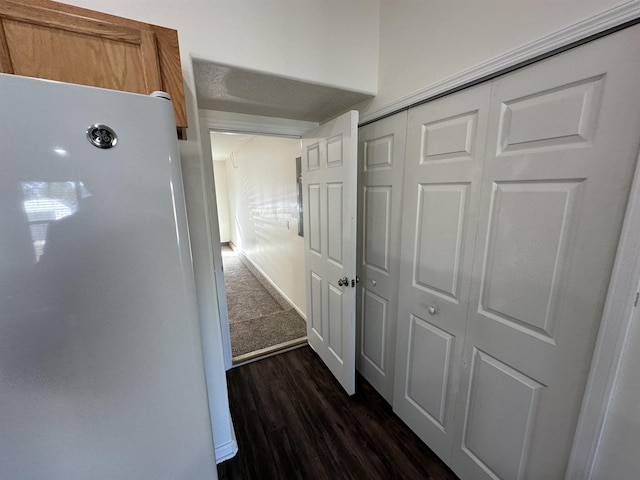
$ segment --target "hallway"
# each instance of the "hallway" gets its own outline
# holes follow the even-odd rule
[[[306,342],[306,322],[247,259],[230,248],[223,245],[222,251],[229,320],[233,362],[239,363],[301,344]]]

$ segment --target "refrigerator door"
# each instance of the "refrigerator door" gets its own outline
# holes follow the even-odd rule
[[[178,153],[171,103],[164,99],[0,74],[0,479],[154,479],[213,479],[216,474]],[[114,147],[101,149],[114,141],[106,126],[118,136]]]

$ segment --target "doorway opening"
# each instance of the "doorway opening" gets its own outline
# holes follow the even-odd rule
[[[234,365],[306,344],[306,296],[304,278],[304,239],[299,234],[299,213],[298,176],[296,172],[296,158],[300,156],[300,141],[294,138],[222,132],[210,132],[217,209],[226,295],[232,360]]]

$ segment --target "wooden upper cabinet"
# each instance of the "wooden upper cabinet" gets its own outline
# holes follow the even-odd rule
[[[173,100],[179,137],[184,139],[187,120],[177,34],[175,30],[122,18],[47,0],[0,0],[0,71],[2,72],[144,94],[159,90],[167,91]]]

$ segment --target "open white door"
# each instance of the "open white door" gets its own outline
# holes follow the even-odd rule
[[[309,344],[319,355],[349,395],[355,394],[355,335],[357,175],[357,135],[358,111],[351,111],[302,135],[303,216],[305,241],[305,269],[308,312],[307,323],[307,333]]]

